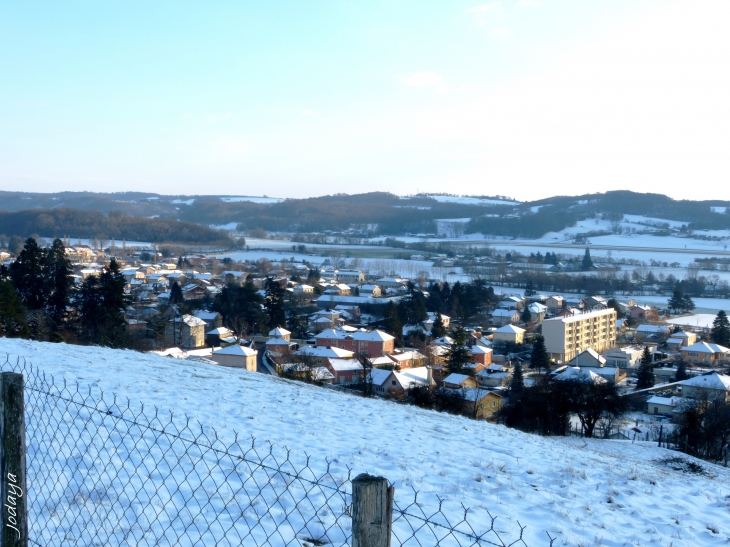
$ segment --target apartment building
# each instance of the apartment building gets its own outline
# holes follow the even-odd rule
[[[542,333],[544,337],[547,351],[551,359],[567,362],[583,351],[590,348],[600,353],[614,347],[616,339],[616,323],[617,313],[613,308],[608,308],[577,315],[544,320],[542,324]]]

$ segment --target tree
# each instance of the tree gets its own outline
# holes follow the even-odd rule
[[[287,328],[290,330],[294,338],[302,339],[306,338],[307,334],[307,326],[306,321],[299,314],[296,308],[293,308],[289,315],[288,324]]]
[[[582,270],[588,270],[592,269],[594,265],[593,264],[591,257],[590,252],[588,248],[586,248],[585,251],[584,256],[582,260],[581,266]]]
[[[655,382],[654,367],[652,361],[652,356],[648,346],[645,346],[641,359],[641,363],[637,372],[637,383],[636,388],[637,390],[650,388],[654,386]]]
[[[436,317],[432,326],[431,333],[431,338],[437,339],[443,337],[446,333],[446,329],[442,318],[440,313],[436,312]]]
[[[128,341],[124,316],[124,290],[125,282],[124,277],[120,274],[117,262],[112,258],[108,267],[105,267],[99,275],[89,275],[83,282],[76,301],[79,314],[79,333],[81,338],[88,343],[112,347],[125,347]]]
[[[457,326],[451,330],[450,334],[454,341],[446,352],[446,362],[449,373],[463,373],[466,364],[471,362],[471,353],[469,349],[466,345],[466,340],[467,334],[463,327]]]
[[[571,412],[577,415],[583,427],[584,435],[592,438],[598,421],[606,418],[612,422],[625,413],[627,409],[627,404],[625,398],[621,396],[616,385],[606,381],[600,382],[576,380],[556,380],[555,383],[559,383],[559,388],[566,399]]]
[[[531,313],[529,309],[529,306],[525,305],[520,315],[521,322],[528,323],[531,321],[532,317]]]
[[[22,239],[16,236],[12,236],[8,242],[8,250],[14,255],[18,255],[23,249],[23,244]]]
[[[711,334],[713,342],[726,347],[730,347],[730,322],[726,314],[723,310],[720,310],[713,322],[711,330]]]
[[[531,278],[527,283],[524,294],[527,298],[536,294],[532,280]]]
[[[170,296],[169,301],[170,305],[178,304],[182,303],[184,299],[182,291],[178,281],[173,281],[170,291]]]
[[[382,324],[385,331],[393,335],[396,339],[396,343],[400,343],[402,336],[402,325],[400,321],[397,305],[391,301],[385,306],[384,313],[384,319]]]
[[[542,370],[549,371],[549,357],[546,348],[544,338],[543,336],[538,336],[533,343],[533,347],[531,357],[530,368],[537,369],[539,373]]]
[[[689,379],[689,376],[687,372],[686,364],[684,361],[680,361],[677,367],[677,371],[675,375],[675,380],[678,381]]]
[[[267,318],[262,309],[264,299],[258,292],[252,281],[248,280],[245,284],[241,285],[234,283],[227,284],[216,297],[213,304],[213,310],[222,314],[224,326],[232,330],[239,340],[244,336],[267,322]]]
[[[56,238],[48,252],[46,257],[49,280],[47,307],[48,313],[56,329],[59,330],[64,323],[67,316],[67,309],[71,298],[74,282],[72,275],[73,271],[70,261],[67,256],[65,247],[60,239]]]
[[[517,362],[514,368],[513,374],[510,382],[509,387],[510,397],[516,397],[518,398],[524,389],[524,381],[521,363]]]
[[[10,274],[16,289],[19,293],[25,307],[30,310],[39,310],[45,308],[48,289],[48,271],[45,253],[38,245],[35,239],[28,237],[23,249],[10,267]]]
[[[676,313],[684,308],[685,300],[682,291],[678,289],[674,289],[672,297],[668,300],[668,308]]]
[[[11,280],[0,280],[0,336],[7,337],[28,337],[30,334],[26,321],[26,311],[23,305],[22,301]]]
[[[286,292],[279,282],[270,277],[267,277],[266,284],[266,294],[264,300],[264,307],[268,315],[270,327],[276,327],[286,325],[286,317],[284,299]]]
[[[686,312],[689,312],[695,309],[695,305],[692,299],[689,295],[685,295],[682,300],[682,310]]]
[[[607,308],[611,308],[615,310],[617,313],[617,317],[622,317],[624,314],[619,305],[617,300],[614,298],[610,298],[607,302],[606,304]]]

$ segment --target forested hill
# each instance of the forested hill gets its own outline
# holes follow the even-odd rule
[[[17,236],[24,238],[34,234],[47,237],[58,237],[110,239],[162,243],[166,242],[223,245],[231,244],[225,233],[191,222],[183,222],[172,219],[150,218],[126,216],[118,212],[113,212],[107,216],[97,211],[59,208],[60,209],[33,209],[15,212],[0,212],[0,232],[6,236]]]
[[[174,225],[162,221],[173,219],[207,226],[233,224],[243,229],[261,228],[268,231],[285,232],[312,232],[353,230],[370,235],[403,235],[407,233],[437,233],[444,228],[440,221],[457,220],[467,233],[533,238],[574,225],[576,221],[598,216],[611,220],[620,220],[622,215],[630,214],[682,222],[693,230],[730,229],[730,202],[675,200],[661,194],[643,194],[625,191],[578,196],[559,196],[531,202],[518,202],[501,197],[460,197],[443,194],[400,197],[391,193],[377,192],[351,195],[340,194],[304,199],[229,196],[169,196],[141,193],[116,193],[64,192],[53,194],[35,194],[15,192],[0,192],[0,209],[11,211],[34,210],[36,219],[42,212],[55,218],[37,221],[57,225],[60,231],[65,230],[51,211],[75,209],[101,212],[102,216],[89,216],[89,223],[100,225],[99,231],[120,233],[123,224],[126,238],[141,237],[129,235],[143,230],[147,233],[162,233],[164,239],[174,236],[168,229]],[[206,232],[195,232],[191,226],[175,225],[180,234],[173,237],[180,241],[207,241],[221,236]],[[158,217],[157,222],[142,222],[135,229],[129,221],[118,220],[124,217]],[[73,223],[85,236],[94,230],[79,220]],[[42,229],[34,228],[34,233],[43,233]],[[26,218],[35,218],[29,212]],[[109,222],[110,227],[100,227]]]

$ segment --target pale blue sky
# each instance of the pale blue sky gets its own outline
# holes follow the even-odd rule
[[[140,190],[171,194],[243,194],[291,197],[383,190],[404,194],[420,191],[507,195],[523,199],[623,188],[668,193],[674,197],[730,199],[730,2],[695,0],[532,0],[491,2],[399,0],[283,2],[0,2],[0,189],[50,192],[62,190]]]

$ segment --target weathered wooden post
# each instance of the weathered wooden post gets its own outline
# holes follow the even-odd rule
[[[353,497],[352,530],[353,536],[352,547],[391,547],[391,531],[394,487],[388,487],[388,480],[382,477],[376,477],[365,473],[359,475],[352,481]]]
[[[2,530],[0,534],[0,547],[27,547],[28,543],[26,468],[26,455],[24,405],[24,382],[22,373],[2,372],[0,376],[0,462],[2,505]]]

